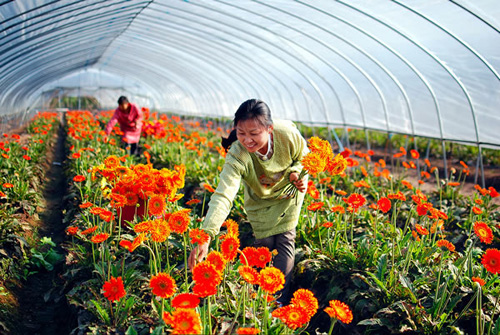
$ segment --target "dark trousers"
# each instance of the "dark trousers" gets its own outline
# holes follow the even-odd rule
[[[122,140],[121,145],[126,151],[127,146],[128,148],[129,146],[130,150],[129,154],[132,155],[139,155],[139,148],[138,143],[128,143]]]
[[[254,247],[266,247],[271,251],[276,249],[278,253],[273,260],[273,266],[282,271],[285,276],[285,284],[283,289],[275,294],[278,296],[277,301],[284,305],[288,304],[291,297],[290,287],[293,271],[295,256],[295,242],[296,232],[294,228],[293,230],[261,239],[256,239],[254,243]]]

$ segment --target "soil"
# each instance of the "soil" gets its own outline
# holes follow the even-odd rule
[[[40,270],[37,274],[31,275],[25,283],[21,284],[16,291],[19,308],[18,313],[19,322],[11,334],[28,335],[69,334],[76,325],[76,320],[71,314],[71,309],[65,297],[66,292],[62,275],[64,268],[64,260],[55,265],[52,271]],[[65,238],[65,226],[63,222],[63,201],[67,185],[63,170],[63,164],[65,157],[64,145],[65,139],[64,129],[60,127],[55,141],[47,155],[44,195],[45,204],[44,210],[40,215],[38,230],[40,237],[49,237],[58,246],[54,249],[63,256],[64,252],[60,246]]]

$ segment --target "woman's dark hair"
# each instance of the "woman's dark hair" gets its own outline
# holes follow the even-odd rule
[[[272,126],[273,123],[270,110],[267,104],[261,100],[255,99],[249,99],[241,104],[237,110],[234,117],[233,124],[235,128],[239,122],[248,120],[253,119],[259,122],[262,126],[267,127]],[[237,140],[236,131],[237,130],[233,129],[227,138],[222,138],[222,142],[221,144],[226,151],[227,152],[233,142]]]
[[[126,99],[128,98],[124,96],[120,96],[118,100],[118,104],[121,105],[124,103],[129,103],[128,99]]]

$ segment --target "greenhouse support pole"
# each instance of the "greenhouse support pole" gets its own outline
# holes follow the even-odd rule
[[[444,171],[445,179],[448,180],[447,162],[446,153],[445,141],[443,139],[442,141],[443,158],[444,166]]]
[[[344,151],[344,147],[342,143],[335,130],[336,129],[331,129],[331,133],[332,132],[339,147],[339,152],[340,152]]]
[[[369,137],[369,130],[365,128],[365,136],[366,140],[367,150],[371,150],[370,146]]]

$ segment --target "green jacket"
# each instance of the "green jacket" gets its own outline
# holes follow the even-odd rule
[[[231,209],[233,201],[238,192],[241,182],[244,186],[244,207],[256,238],[260,239],[294,229],[297,225],[305,193],[297,192],[296,198],[287,198],[283,196],[283,189],[289,182],[289,176],[291,172],[298,172],[302,171],[301,158],[308,153],[307,143],[293,122],[280,120],[274,122],[273,137],[274,152],[271,158],[265,161],[258,158],[256,154],[248,152],[239,141],[235,141],[226,155],[226,160],[221,173],[219,183],[209,202],[209,209],[202,227],[212,238],[218,234],[221,226],[226,219]]]

